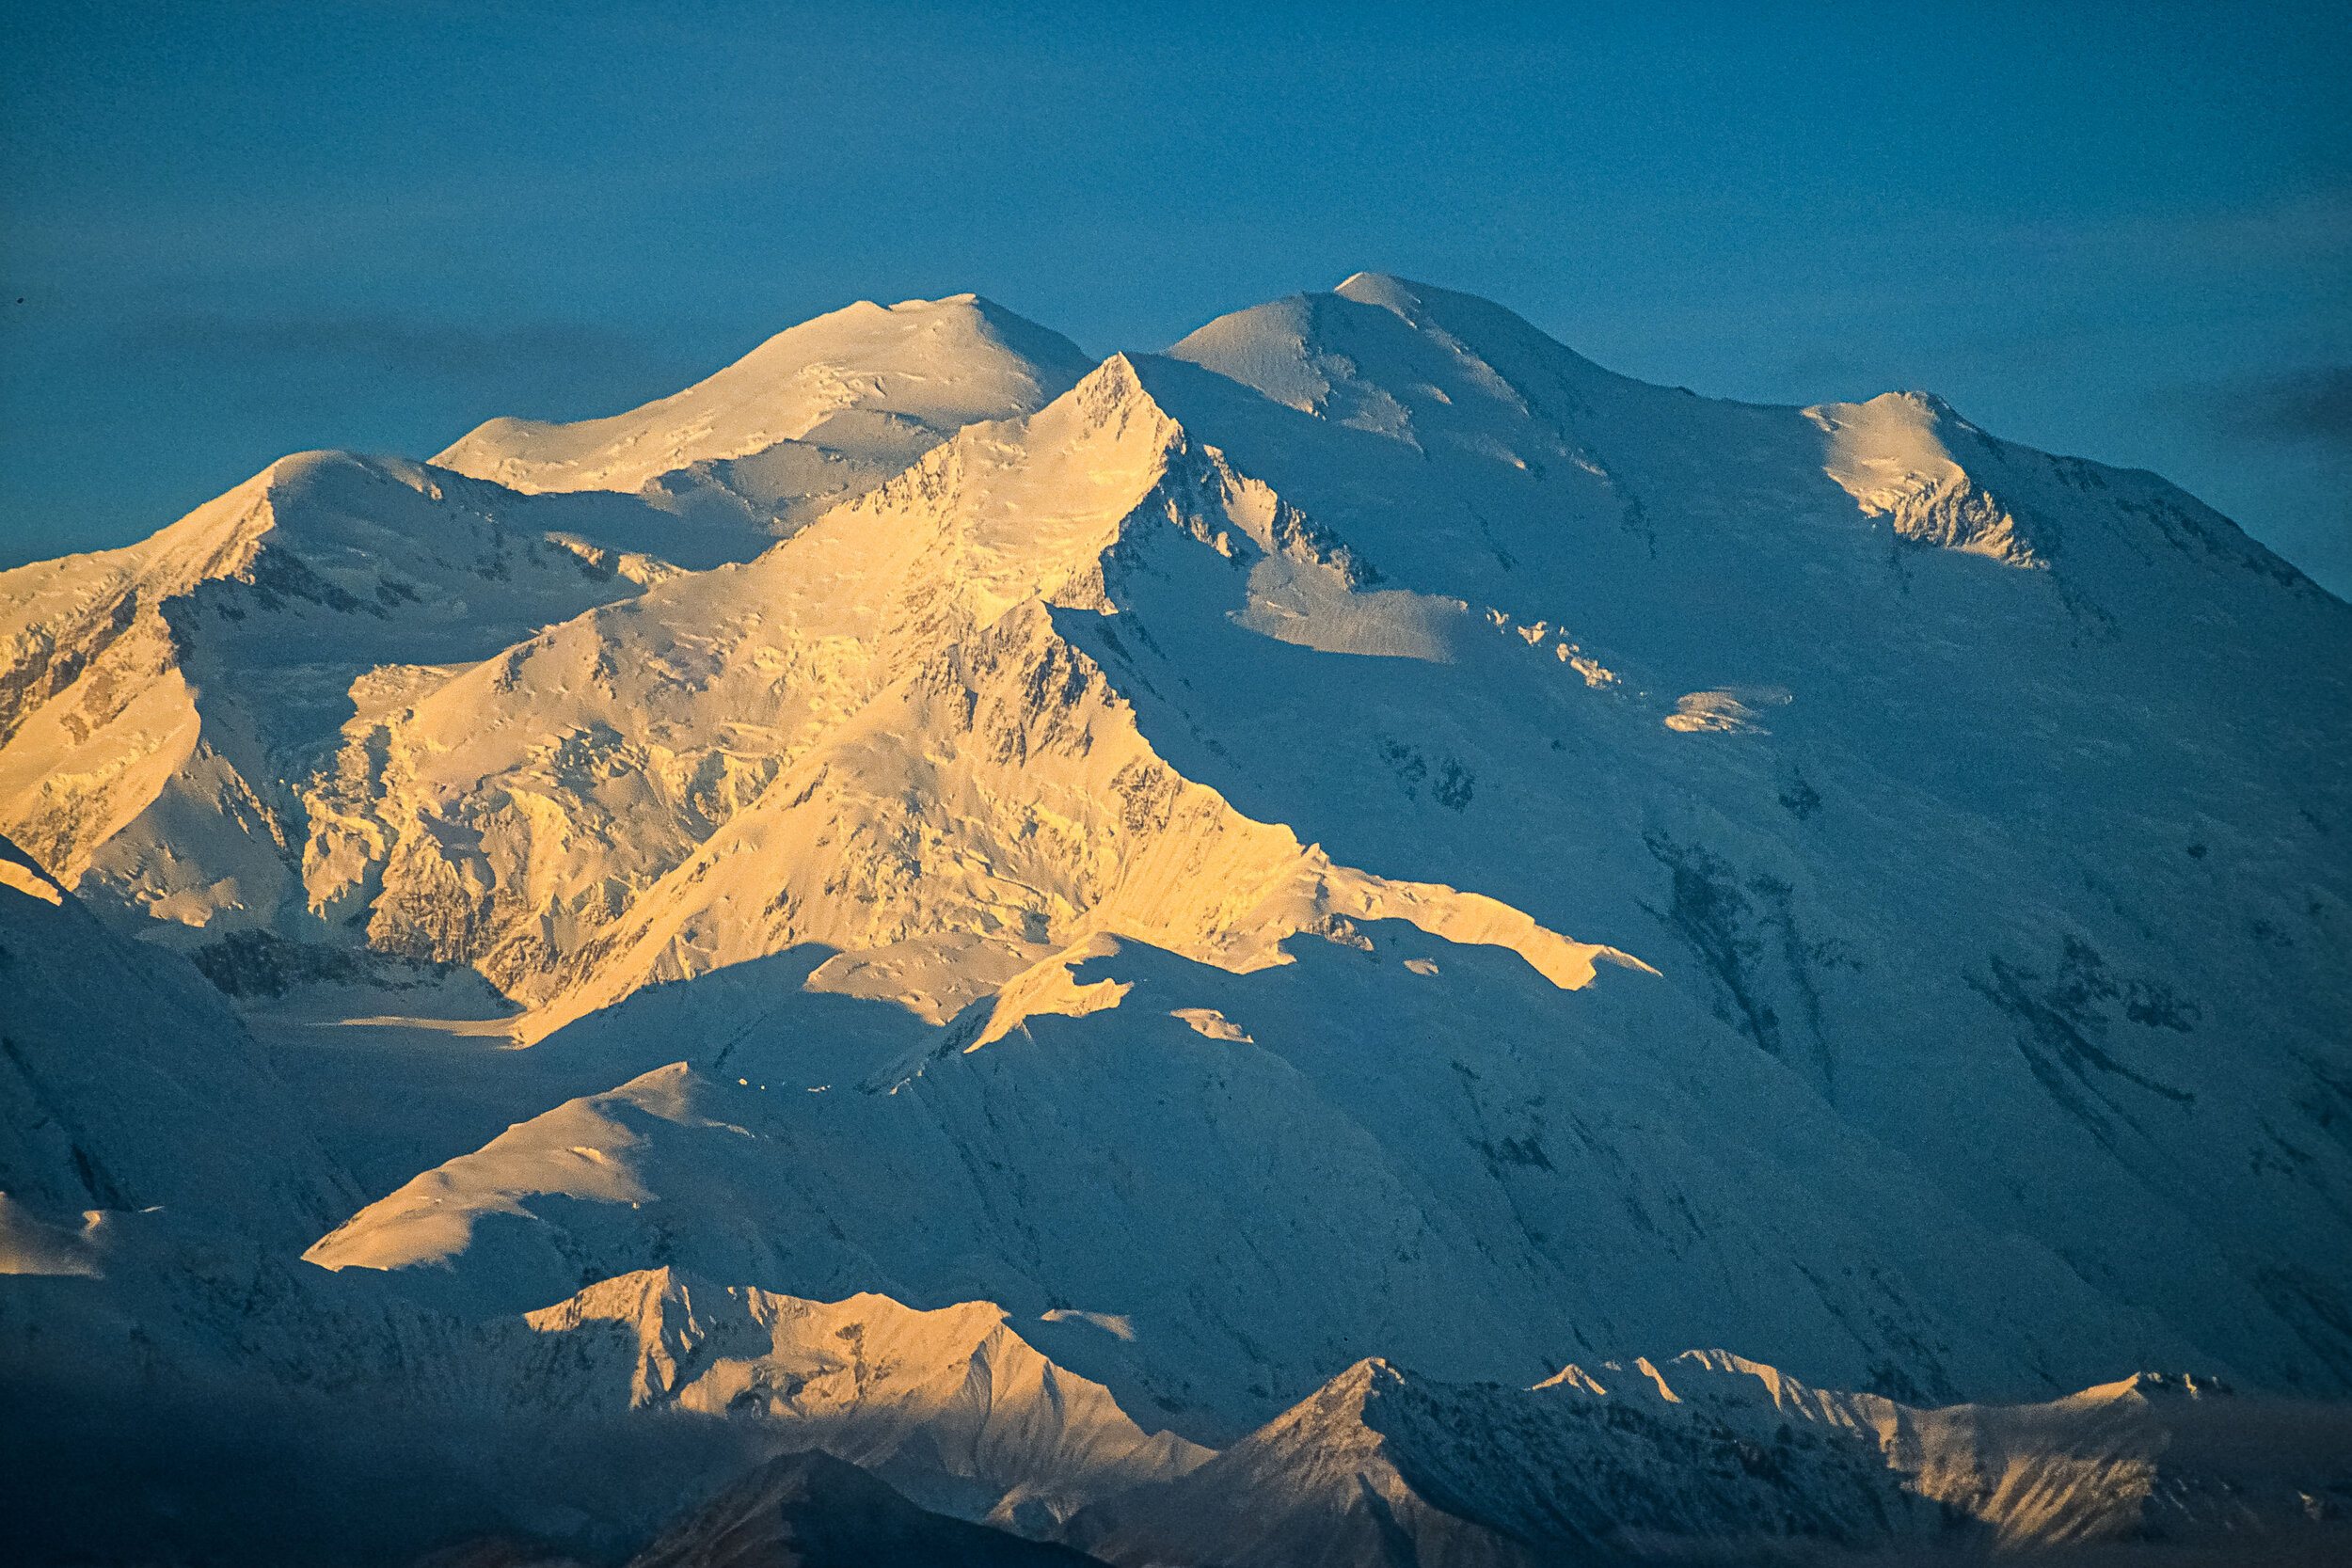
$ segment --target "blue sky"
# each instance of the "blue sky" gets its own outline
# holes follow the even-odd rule
[[[2003,436],[2160,472],[2203,496],[2342,594],[2352,591],[2352,16],[2346,6],[1141,7],[331,5],[18,5],[0,38],[0,565],[137,539],[289,451],[326,446],[427,455],[492,414],[585,418],[676,389],[788,324],[848,302],[978,291],[1102,352],[1159,347],[1220,312],[1375,268],[1488,295],[1612,369],[1715,395],[1798,403],[1925,387]]]

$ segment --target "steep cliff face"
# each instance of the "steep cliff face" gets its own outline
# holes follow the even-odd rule
[[[807,736],[755,805],[731,819],[634,905],[630,917],[576,964],[577,985],[525,1026],[538,1034],[654,981],[675,980],[815,940],[860,956],[858,991],[896,999],[939,1022],[1040,958],[1098,932],[1123,932],[1240,970],[1275,960],[1272,944],[1295,931],[1393,914],[1455,937],[1511,944],[1564,985],[1582,984],[1599,946],[1570,942],[1488,901],[1336,865],[1278,823],[1253,822],[1167,764],[1136,730],[1133,699],[1102,661],[1120,643],[1119,585],[1170,549],[1210,561],[1233,584],[1271,564],[1329,579],[1326,594],[1348,599],[1347,580],[1282,505],[1168,420],[1120,357],[1022,429],[970,434],[868,499],[844,507],[760,565],[777,584],[756,632],[730,656],[787,672],[766,695],[799,700],[799,733]],[[785,650],[820,638],[835,660],[801,684]],[[863,582],[855,594],[804,601],[800,583]]]

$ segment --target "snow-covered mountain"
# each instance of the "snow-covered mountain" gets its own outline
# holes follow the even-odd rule
[[[754,558],[774,542],[768,522],[656,493],[531,495],[405,461],[316,452],[287,459],[139,546],[0,573],[0,832],[151,933],[261,931],[279,939],[469,963],[506,947],[487,967],[501,974],[544,963],[696,845],[773,770],[771,745],[742,746],[724,722],[687,736],[650,710],[621,734],[540,713],[516,736],[484,735],[478,689],[512,690],[501,670],[584,610],[632,600],[654,582]],[[624,449],[660,441],[702,458],[755,458],[739,435],[847,420],[981,420],[1020,415],[1068,386],[1086,363],[1063,339],[967,297],[886,310],[865,305],[781,335],[729,370],[605,433]],[[529,847],[556,819],[611,835],[595,865],[545,908],[519,906],[514,867],[543,876]],[[505,470],[486,454],[571,439],[580,428],[494,425],[443,454],[451,464]],[[872,480],[898,469],[938,434],[918,442],[857,446]],[[717,647],[692,636],[633,678],[701,657],[706,674]],[[467,774],[468,741],[512,753],[503,768]]]
[[[917,1304],[979,1297],[1029,1316],[1058,1307],[1117,1318],[1133,1337],[1076,1333],[1050,1354],[1205,1444],[1246,1431],[1375,1349],[1449,1379],[1530,1382],[1598,1349],[1677,1345],[1724,1316],[1753,1324],[1849,1384],[2016,1386],[2018,1366],[2183,1365],[2211,1358],[2178,1330],[2088,1286],[2044,1248],[1983,1227],[1900,1156],[1799,1101],[1746,1122],[1775,1092],[1771,1063],[1709,1064],[1671,1043],[1712,1022],[1645,975],[1564,993],[1506,950],[1445,942],[1400,921],[1352,926],[1362,949],[1295,937],[1289,963],[1241,975],[1137,944],[1052,972],[1056,989],[1027,981],[896,1056],[773,1018],[741,1037],[655,1035],[696,1056],[549,1111],[384,1196],[310,1249],[313,1262],[412,1274],[411,1289],[468,1316],[523,1310],[584,1276],[677,1262],[705,1275],[829,1297],[868,1288]],[[1023,992],[1046,1003],[993,1041],[987,1030]],[[1614,1040],[1660,1041],[1630,1060]],[[562,1062],[562,1034],[532,1049]]]
[[[684,391],[625,414],[564,425],[507,418],[487,422],[432,459],[436,465],[525,491],[639,491],[675,511],[753,521],[787,534],[839,500],[869,490],[963,426],[1032,412],[1069,389],[1094,363],[1067,340],[975,294],[933,301],[911,300],[886,309],[865,301],[779,333],[739,361]]]
[[[175,1205],[271,1253],[340,1342],[469,1335],[675,1267],[743,1303],[889,1298],[902,1313],[986,1302],[1054,1375],[1168,1430],[1161,1457],[1224,1448],[1182,1497],[1241,1473],[1237,1444],[1291,1423],[1251,1477],[1357,1442],[1297,1413],[1415,1405],[1417,1388],[1528,1388],[1565,1366],[1634,1362],[1692,1343],[1915,1409],[2049,1400],[2177,1368],[2271,1395],[2352,1395],[2352,610],[2155,476],[2049,456],[1983,432],[1925,393],[1806,409],[1757,407],[1648,386],[1602,371],[1488,302],[1375,275],[1213,322],[1168,351],[1090,363],[1068,341],[974,297],[856,306],[775,337],[707,382],[629,414],[566,427],[496,420],[434,459],[291,458],[137,546],[0,573],[0,824],[25,850],[1,903],[105,975],[58,968],[11,995],[42,1039],[75,1035],[84,991],[123,1020],[70,1088],[11,1091],[10,1236],[69,1291],[128,1291],[78,1211]],[[249,1122],[300,1127],[252,1215],[174,1169],[175,1150],[267,1141]],[[1858,1540],[1888,1481],[1809,1470],[1786,1518]],[[157,1173],[118,1202],[90,1181],[42,1118],[82,1117]],[[1734,1532],[1756,1477],[1683,1497],[1657,1529]],[[106,1064],[167,1062],[192,1090],[141,1146],[147,1103]],[[1428,1393],[1465,1430],[1571,1406]],[[1467,1514],[1402,1467],[1391,1508]],[[190,1243],[138,1242],[154,1292]],[[914,1499],[977,1517],[1019,1489]],[[1708,1464],[1667,1446],[1632,1464],[1644,1477]]]
[[[1531,1389],[1434,1384],[1369,1359],[1188,1475],[1112,1497],[1074,1519],[1065,1534],[1113,1564],[1216,1563],[1237,1568],[1402,1561],[1519,1565],[1622,1560],[1823,1562],[1872,1552],[1899,1561],[2152,1542],[2233,1560],[2241,1543],[2270,1560],[2320,1560],[2345,1541],[2339,1523],[2352,1427],[2240,1398],[2209,1381],[2149,1374],[2040,1405],[1914,1409],[1874,1395],[1814,1390],[1769,1368],[1718,1351],[1563,1371]]]
[[[1003,419],[1040,407],[1071,388],[1094,363],[1066,339],[974,294],[933,301],[911,300],[886,309],[866,301],[777,333],[743,358],[691,388],[628,413],[564,425],[512,418],[490,420],[432,459],[436,465],[525,491],[628,491],[702,464],[742,463],[791,442],[854,453],[876,440],[914,456],[969,424]]]
[[[138,546],[26,566],[0,576],[9,666],[0,683],[0,813],[11,836],[124,924],[156,934],[277,927],[297,937],[352,941],[383,894],[382,830],[360,814],[342,812],[343,769],[374,760],[368,748],[386,716],[404,712],[460,672],[588,608],[632,596],[660,577],[755,554],[769,540],[749,529],[694,526],[617,496],[530,498],[406,462],[313,452],[283,460]]]

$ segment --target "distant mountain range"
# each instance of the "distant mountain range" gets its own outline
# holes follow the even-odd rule
[[[496,419],[427,463],[324,451],[290,457],[137,546],[0,572],[0,1375],[28,1419],[7,1442],[36,1560],[554,1560],[716,1565],[955,1557],[1185,1564],[1889,1560],[2154,1542],[2201,1562],[2352,1551],[2352,610],[2160,478],[2015,447],[1922,392],[1803,409],[1726,404],[1613,375],[1485,300],[1368,274],[1214,322],[1162,354],[1104,359],[976,296],[851,308],[793,328],[675,397],[580,425]]]

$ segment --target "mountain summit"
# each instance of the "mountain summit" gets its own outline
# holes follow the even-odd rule
[[[318,1147],[283,1190],[363,1196],[276,1260],[309,1291],[478,1336],[600,1281],[664,1268],[792,1299],[994,1304],[1057,1368],[1184,1443],[1228,1449],[1150,1508],[1093,1514],[1105,1551],[1233,1548],[1177,1528],[1247,1438],[1312,1471],[1321,1399],[1359,1447],[1373,1409],[1418,1413],[1382,1506],[1518,1525],[1559,1498],[1444,1500],[1444,1423],[1552,1422],[1496,1395],[1415,1394],[1381,1365],[1468,1388],[1722,1343],[1814,1386],[1917,1408],[2059,1398],[2151,1369],[2187,1369],[2265,1397],[2352,1395],[2352,610],[2164,480],[2011,444],[1924,392],[1794,409],[1721,402],[1614,375],[1486,300],[1369,273],[1103,361],[977,297],[852,308],[787,331],[693,388],[608,420],[485,424],[433,461],[291,458],[138,546],[0,573],[0,826],[27,850],[24,917],[53,921],[69,888],[114,934],[181,951],[228,996]],[[1874,1490],[1837,1449],[1781,1467],[1812,1500],[1774,1525],[1870,1539]],[[1770,1478],[1564,1525],[1562,1541],[1754,1515]],[[55,1209],[72,1161],[40,1143],[38,1187]],[[29,1127],[62,1102],[35,1083],[8,1111]],[[9,999],[49,1019],[78,1006],[53,988]],[[1746,1451],[1671,1438],[1692,1465]]]
[[[1019,418],[1066,391],[1094,363],[1066,339],[974,294],[960,294],[935,301],[911,300],[885,309],[866,300],[779,333],[733,364],[685,390],[624,414],[565,424],[503,418],[480,426],[433,459],[436,465],[528,492],[641,489],[709,502],[712,491],[769,518],[783,531],[836,500],[872,486],[967,424]]]

